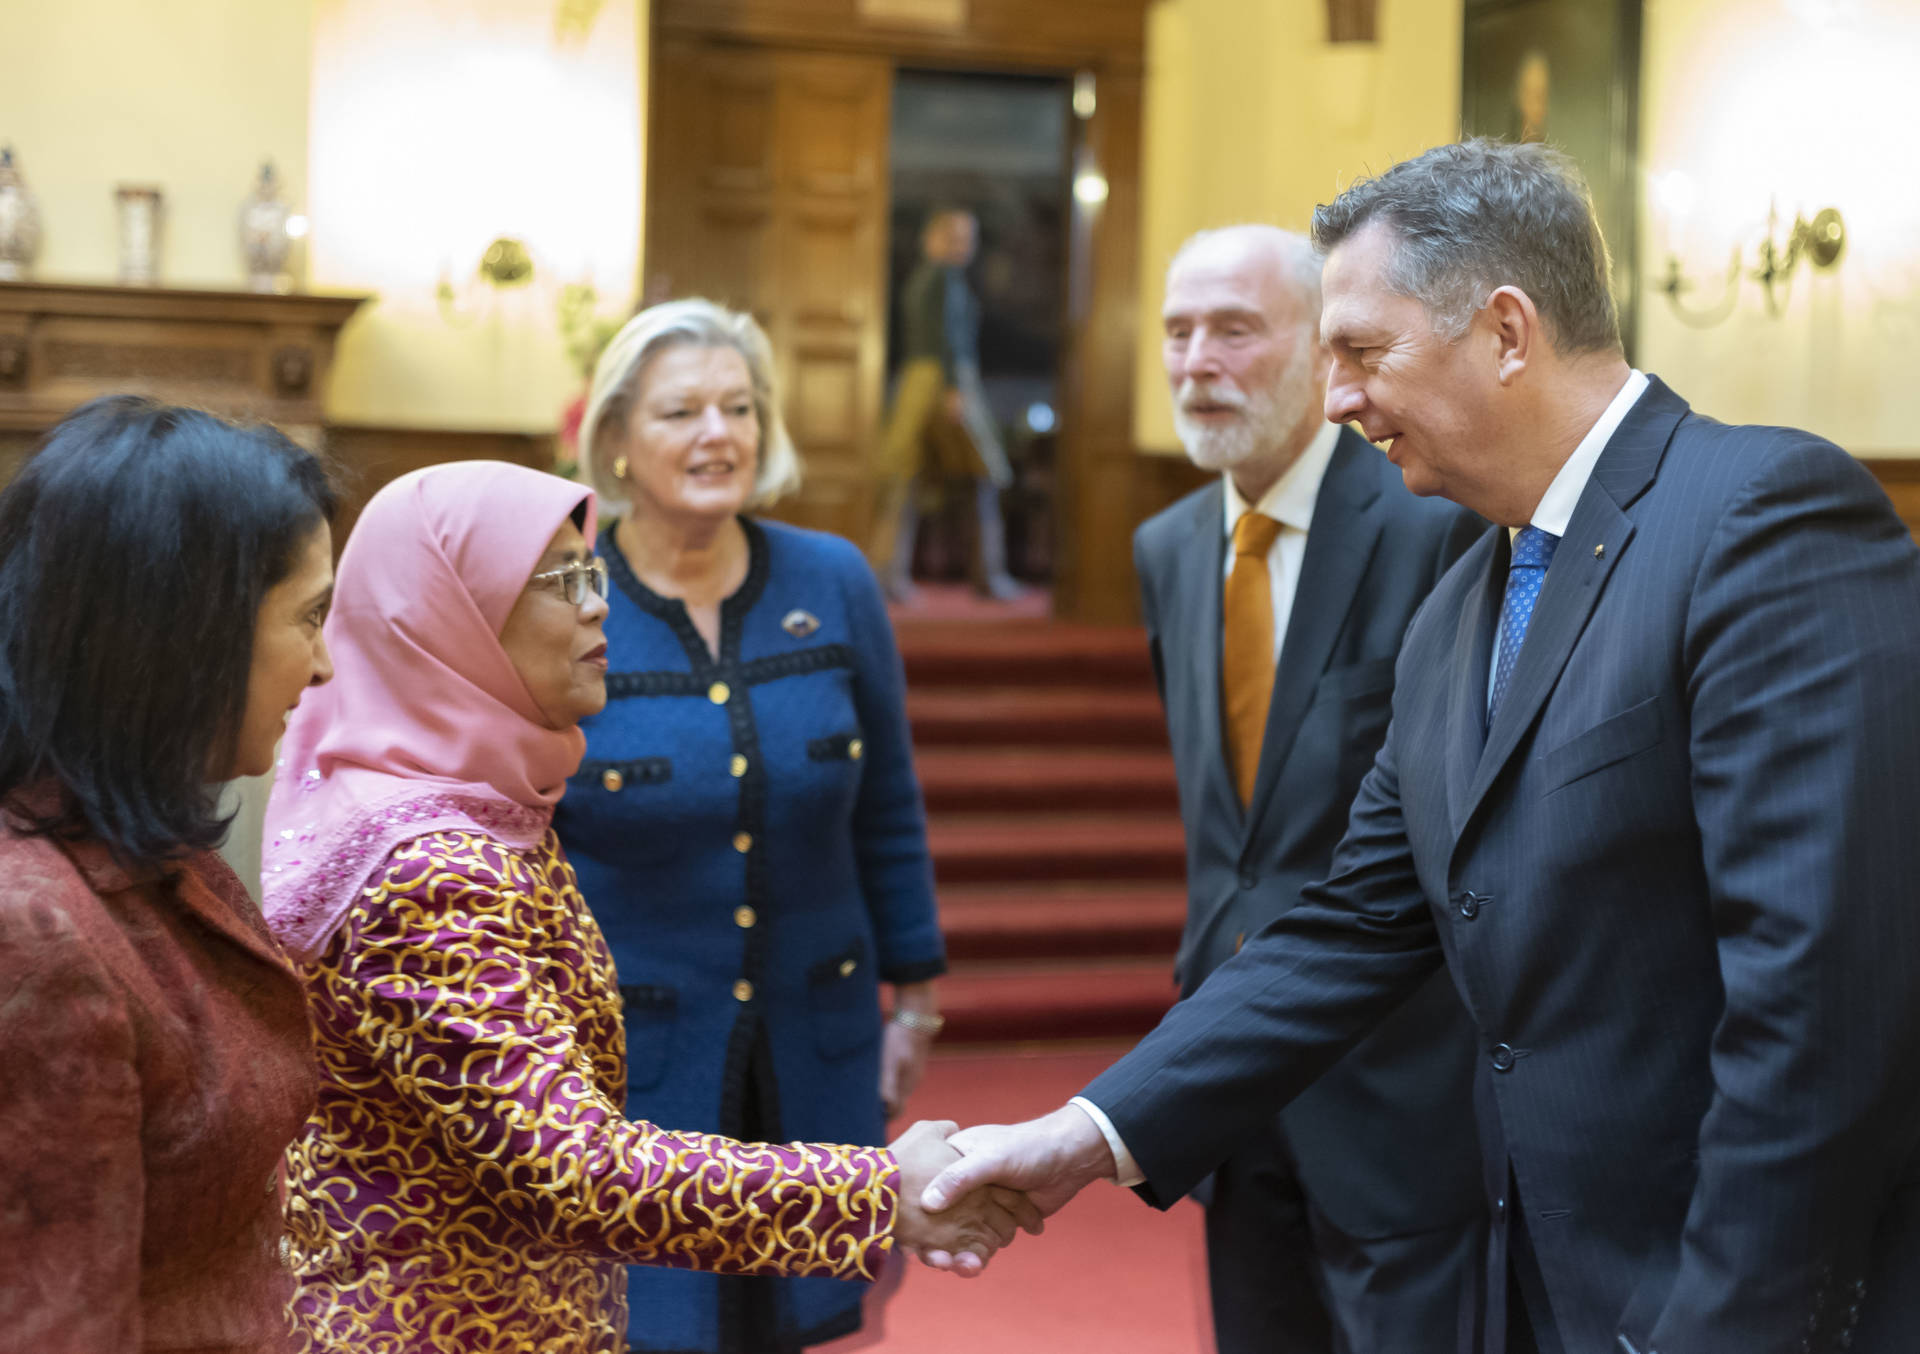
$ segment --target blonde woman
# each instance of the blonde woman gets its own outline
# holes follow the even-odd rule
[[[933,981],[945,968],[919,792],[906,728],[901,667],[876,578],[850,542],[752,516],[798,484],[801,466],[780,417],[768,340],[750,317],[690,299],[654,307],[630,320],[600,360],[582,426],[582,462],[614,521],[600,538],[610,574],[607,709],[584,722],[587,753],[555,823],[613,953],[626,999],[630,1117],[730,1137],[878,1144],[916,1081],[939,1023]],[[861,1295],[849,1286],[805,1278],[758,1280],[633,1270],[634,1349],[763,1353],[795,1350],[858,1328]],[[892,1020],[882,1018],[882,987],[891,987]]]

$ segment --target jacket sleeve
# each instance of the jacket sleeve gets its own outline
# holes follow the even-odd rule
[[[891,1242],[899,1170],[883,1150],[846,1146],[745,1144],[714,1135],[672,1132],[626,1119],[601,1090],[543,959],[530,951],[542,923],[529,895],[464,855],[396,853],[383,879],[318,971],[320,1020],[371,1055],[385,1079],[423,1117],[447,1154],[504,1216],[547,1245],[636,1263],[719,1273],[873,1278]]]
[[[1913,898],[1920,862],[1913,775],[1920,764],[1920,554],[1868,473],[1837,447],[1785,432],[1799,444],[1766,456],[1713,530],[1694,585],[1684,642],[1694,803],[1726,1002],[1710,1048],[1713,1094],[1698,1134],[1698,1172],[1672,1286],[1649,1329],[1630,1312],[1624,1328],[1640,1350],[1769,1353],[1800,1349],[1810,1309],[1840,1320],[1858,1299],[1874,1226],[1903,1163],[1920,1140],[1920,911]]]
[[[80,1354],[141,1348],[140,1296],[144,1193],[141,1093],[132,1028],[119,997],[68,914],[49,901],[19,894],[24,881],[16,878],[0,904],[0,1193],[0,1351],[10,1354]]]
[[[1139,1046],[1100,1076],[1082,1094],[1106,1113],[1146,1178],[1138,1192],[1156,1207],[1168,1208],[1243,1144],[1270,1127],[1274,1115],[1411,995],[1443,961],[1436,925],[1415,873],[1399,801],[1395,740],[1390,727],[1385,746],[1362,784],[1327,882],[1309,887],[1297,906],[1276,905],[1280,915],[1167,1015]]]
[[[946,972],[944,941],[939,926],[923,799],[915,771],[906,709],[904,669],[877,580],[857,551],[841,542],[835,545],[845,556],[834,563],[843,581],[855,659],[854,698],[864,746],[863,764],[852,827],[862,889],[877,941],[880,977],[892,983],[917,982]]]
[[[1153,571],[1149,563],[1150,548],[1144,525],[1135,532],[1133,540],[1133,561],[1141,599],[1142,619],[1156,686],[1164,713],[1166,705],[1166,692],[1162,646],[1159,622],[1159,608],[1156,602]]]

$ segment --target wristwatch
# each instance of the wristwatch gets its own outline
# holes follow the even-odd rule
[[[926,1034],[930,1037],[938,1036],[946,1023],[944,1017],[934,1014],[902,1009],[896,1009],[891,1016],[891,1021],[914,1032]]]

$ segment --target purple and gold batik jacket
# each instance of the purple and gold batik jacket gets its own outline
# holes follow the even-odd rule
[[[733,1274],[873,1277],[890,1246],[899,1175],[888,1152],[861,1147],[744,1145],[712,1135],[668,1132],[621,1116],[626,1055],[613,961],[553,834],[524,853],[472,832],[438,832],[395,849],[318,960],[305,969],[323,1083],[317,1110],[289,1152],[291,1260],[300,1283],[291,1314],[306,1350],[472,1353],[539,1348],[552,1354],[622,1349],[627,1316],[623,1264],[640,1263]]]

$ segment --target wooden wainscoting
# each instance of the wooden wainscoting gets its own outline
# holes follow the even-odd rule
[[[466,460],[501,460],[549,471],[555,461],[553,436],[511,432],[469,431],[331,424],[324,432],[324,451],[335,475],[341,503],[333,525],[336,557],[366,503],[384,484],[410,471],[448,462]]]
[[[1869,458],[1862,458],[1864,465],[1873,473],[1889,496],[1897,512],[1911,531],[1920,539],[1920,452],[1909,454]]]

